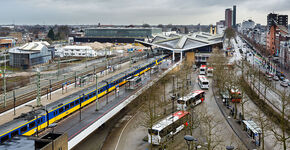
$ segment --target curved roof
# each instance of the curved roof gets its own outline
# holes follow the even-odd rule
[[[42,47],[46,47],[50,45],[48,42],[44,41],[45,42],[33,42],[27,43],[19,48],[19,50],[36,51],[40,51],[44,48]]]

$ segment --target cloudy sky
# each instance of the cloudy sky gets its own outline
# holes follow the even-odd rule
[[[290,15],[290,0],[5,0],[1,0],[0,19],[0,24],[10,24],[12,23],[19,24],[96,24],[99,22],[102,24],[141,24],[145,23],[154,24],[199,24],[215,24],[215,22],[224,18],[224,10],[231,7],[235,3],[237,6],[237,22],[242,22],[242,21],[250,18],[259,23],[266,24],[266,19],[267,13],[272,12]]]

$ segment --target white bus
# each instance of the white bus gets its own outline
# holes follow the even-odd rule
[[[195,106],[201,103],[205,100],[205,92],[201,90],[196,90],[184,97],[179,98],[177,101],[177,110],[186,110],[191,106]]]
[[[205,75],[206,73],[207,68],[206,65],[201,65],[200,69],[200,73],[198,74],[202,75]]]
[[[198,83],[201,89],[209,89],[209,82],[207,78],[208,77],[206,77],[203,75],[199,75],[198,78]]]
[[[153,144],[154,145],[159,145],[166,141],[166,138],[168,138],[176,134],[182,130],[185,126],[186,125],[188,125],[187,121],[188,119],[189,112],[185,111],[177,111],[179,112],[175,112],[175,113],[168,116],[164,119],[160,121],[152,126],[152,130],[150,127],[148,130],[148,142]]]
[[[208,77],[212,77],[213,75],[213,67],[208,67],[207,71],[207,75]]]

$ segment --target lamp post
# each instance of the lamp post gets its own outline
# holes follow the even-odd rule
[[[193,136],[189,135],[185,135],[184,138],[185,139],[188,146],[188,150],[191,150],[190,145],[192,141],[193,141],[197,142],[197,138],[196,140]],[[197,147],[194,148],[197,149]]]
[[[172,117],[173,127],[174,125],[174,103],[176,96],[174,95],[171,96],[172,104]],[[174,140],[174,135],[172,135],[172,140]]]
[[[52,132],[51,133],[55,132],[54,131],[54,127],[58,126],[57,125],[57,123],[50,123],[52,124],[48,125],[48,128],[52,128]]]
[[[6,100],[7,98],[6,87],[6,75],[5,77],[6,73],[6,49],[4,52],[4,65],[5,63],[3,74],[3,79],[4,93],[4,106],[5,108],[7,104]]]
[[[37,83],[37,105],[38,107],[41,106],[41,102],[40,89],[40,71],[41,70],[37,69],[37,78],[38,76],[37,80],[38,78]]]
[[[234,150],[234,146],[226,146],[226,150]]]
[[[54,127],[58,126],[57,125],[57,123],[53,123],[49,125],[48,128],[52,128],[52,132],[51,133],[55,132],[54,131]],[[54,139],[51,139],[52,143],[52,150],[54,150]]]

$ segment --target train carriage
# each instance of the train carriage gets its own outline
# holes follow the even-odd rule
[[[126,78],[137,75],[138,76],[151,69],[155,65],[157,65],[161,63],[163,59],[168,56],[161,56],[156,59],[147,61],[149,62],[144,65],[141,65],[132,69],[129,69],[123,73],[117,75],[111,78],[99,83],[98,91],[97,93],[94,85],[90,87],[84,91],[85,94],[74,93],[68,97],[63,98],[56,102],[54,102],[48,105],[46,111],[36,110],[41,111],[39,115],[31,114],[34,118],[26,119],[22,117],[2,125],[0,125],[0,142],[2,143],[12,138],[13,136],[20,135],[30,136],[41,130],[45,129],[48,125],[53,123],[75,112],[81,108],[96,100],[96,94],[98,93],[98,99],[110,92],[115,90],[116,86],[123,86],[126,82]]]

